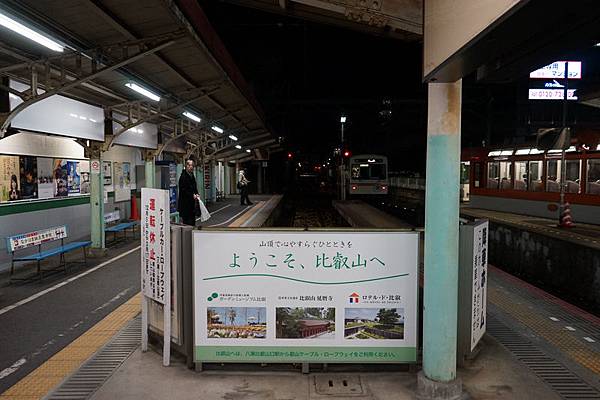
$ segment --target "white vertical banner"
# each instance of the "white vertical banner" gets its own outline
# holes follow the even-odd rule
[[[472,290],[471,331],[471,352],[475,347],[486,331],[486,314],[487,292],[487,282],[488,270],[487,266],[488,258],[488,241],[489,221],[484,220],[474,227],[473,232],[473,263]]]
[[[142,188],[141,206],[142,210],[141,263],[142,311],[142,350],[147,351],[148,311],[148,301],[156,301],[164,306],[164,333],[163,365],[168,366],[170,358],[171,314],[171,293],[170,240],[170,221],[169,190]]]

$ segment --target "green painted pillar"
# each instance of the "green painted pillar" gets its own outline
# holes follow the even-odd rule
[[[195,175],[198,191],[203,202],[206,203],[206,199],[204,185],[204,171],[203,169],[204,167],[202,163],[196,167]]]
[[[90,159],[90,225],[92,246],[92,253],[105,250],[105,239],[104,204],[104,192],[101,151],[97,150]]]
[[[423,353],[423,369],[425,377],[432,381],[446,383],[456,379],[457,317],[458,295],[459,201],[459,183],[462,80],[454,83],[428,83],[428,112],[426,178],[424,302]]]
[[[145,161],[145,187],[151,188],[155,188],[156,183],[155,180],[155,172],[156,170],[155,165],[155,161],[153,156],[149,157],[147,157]]]
[[[184,169],[184,164],[178,163],[176,166],[176,174],[177,180],[178,180],[182,173]]]

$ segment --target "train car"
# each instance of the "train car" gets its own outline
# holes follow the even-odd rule
[[[546,151],[531,147],[523,147],[513,148],[505,147],[498,149],[489,149],[477,148],[463,149],[461,157],[461,192],[462,200],[468,200],[471,207],[557,219],[560,200],[561,172],[561,150],[552,150]],[[576,222],[600,224],[600,145],[594,144],[593,146],[579,145],[570,147],[566,152],[566,182],[565,201],[570,202],[572,218]]]
[[[347,193],[352,196],[361,195],[387,195],[389,190],[388,163],[387,157],[380,155],[365,154],[353,156],[349,159]]]

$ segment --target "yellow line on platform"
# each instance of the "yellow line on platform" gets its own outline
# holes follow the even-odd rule
[[[139,293],[120,306],[75,340],[53,356],[24,378],[0,395],[0,400],[26,400],[41,399],[77,369],[103,346],[134,317],[141,311],[141,297]]]
[[[600,375],[600,352],[594,350],[576,338],[570,331],[557,329],[557,326],[549,319],[536,313],[535,309],[530,308],[525,301],[521,302],[508,292],[502,291],[501,287],[488,286],[488,291],[489,301],[523,324],[578,363],[596,374]]]

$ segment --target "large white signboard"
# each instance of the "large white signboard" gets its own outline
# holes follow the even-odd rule
[[[142,293],[147,297],[164,305],[169,295],[170,281],[170,223],[169,200],[169,191],[160,189],[142,188],[141,206],[142,210],[141,261],[141,279]]]
[[[143,123],[126,131],[117,137],[113,143],[117,144],[138,147],[155,149],[158,145],[158,127],[156,124],[148,123]],[[113,118],[119,121],[124,121],[128,118],[123,114],[113,113]],[[113,133],[119,131],[123,126],[113,121]]]
[[[557,79],[561,78],[564,79],[565,73],[565,61],[557,61],[552,63],[530,73],[530,78],[537,79]],[[569,79],[582,79],[582,73],[581,69],[582,63],[579,61],[568,61],[568,75]]]
[[[193,232],[195,327],[195,362],[306,362],[385,363],[414,362],[417,358],[417,338],[418,232],[382,232],[240,231],[201,230]]]
[[[475,347],[486,331],[486,314],[487,292],[487,284],[488,270],[487,266],[488,260],[488,241],[489,223],[487,220],[474,227],[473,234],[473,261],[472,294],[471,333],[471,352]]]

